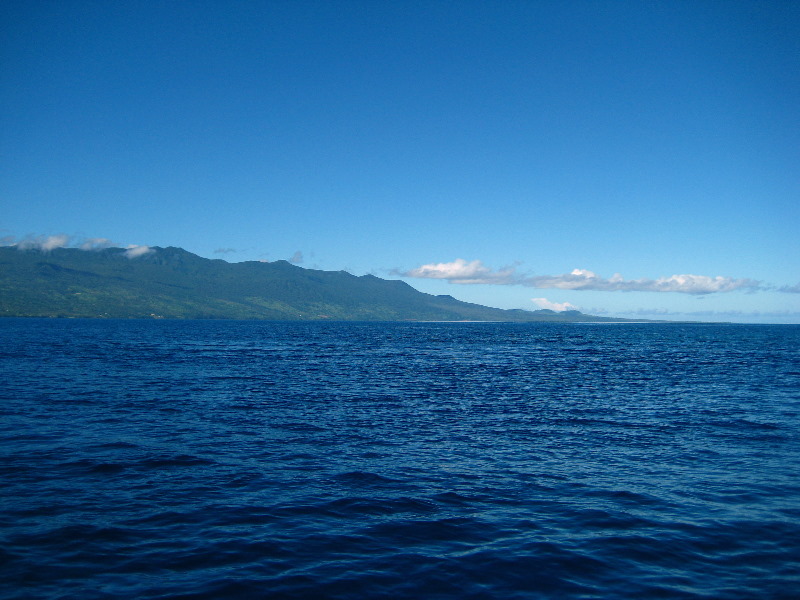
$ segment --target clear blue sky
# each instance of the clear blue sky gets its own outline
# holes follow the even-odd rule
[[[764,322],[800,322],[800,2],[500,2],[236,2],[25,1],[0,4],[0,236],[6,244],[64,234],[72,245],[103,237],[118,245],[179,246],[205,257],[232,261],[294,259],[300,266],[404,279],[419,290],[504,308],[575,307],[594,314]]]

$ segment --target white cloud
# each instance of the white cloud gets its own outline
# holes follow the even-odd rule
[[[399,274],[406,277],[443,279],[455,284],[477,284],[520,285],[542,289],[616,291],[673,292],[700,295],[738,290],[749,291],[763,289],[759,282],[751,279],[737,279],[721,276],[711,277],[702,275],[684,274],[673,275],[656,279],[647,278],[627,280],[618,272],[609,278],[604,278],[591,271],[584,269],[575,269],[567,274],[556,275],[528,276],[517,274],[512,266],[495,271],[487,267],[479,260],[467,261],[461,258],[448,263],[431,263]]]
[[[129,245],[125,251],[124,254],[127,258],[131,259],[145,255],[155,251],[148,246],[144,245]]]
[[[110,247],[114,245],[112,241],[107,238],[88,238],[81,242],[78,247],[83,250],[98,250]]]
[[[531,301],[535,303],[540,309],[546,309],[558,312],[561,312],[569,310],[578,310],[577,307],[568,302],[552,302],[545,298],[532,298]]]
[[[41,244],[41,249],[45,251],[49,251],[57,248],[61,248],[67,246],[70,241],[70,237],[64,234],[58,234],[60,235],[48,236]]]
[[[464,284],[509,284],[514,283],[514,268],[508,268],[498,271],[494,271],[484,266],[480,260],[476,260],[469,262],[461,258],[449,263],[430,263],[401,274],[407,277],[422,278],[445,279],[451,283]]]
[[[59,235],[44,236],[28,237],[18,242],[17,247],[22,250],[33,249],[37,249],[46,252],[59,248],[66,247],[70,242],[70,237],[65,234],[57,234]]]

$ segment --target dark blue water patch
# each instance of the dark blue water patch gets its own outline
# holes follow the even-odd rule
[[[800,328],[791,326],[292,323],[0,320],[4,346],[0,365],[0,469],[2,598],[644,598],[797,598],[800,583]]]

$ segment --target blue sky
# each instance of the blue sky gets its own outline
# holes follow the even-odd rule
[[[179,246],[205,257],[231,261],[292,259],[302,266],[403,279],[420,290],[503,308],[575,307],[596,314],[684,319],[800,323],[800,2],[125,2],[7,1],[0,6],[0,236],[5,244],[33,241],[74,244],[101,237],[118,245]]]

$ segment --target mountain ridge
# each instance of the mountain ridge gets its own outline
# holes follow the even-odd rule
[[[630,320],[588,315],[575,311],[556,312],[548,310],[499,309],[461,301],[449,295],[433,295],[421,292],[401,280],[386,280],[370,274],[357,276],[345,271],[326,271],[304,268],[282,260],[271,262],[248,261],[232,263],[219,259],[207,259],[177,247],[153,247],[136,255],[123,248],[90,249],[62,248],[45,250],[0,246],[0,316],[33,317],[220,319],[291,320],[443,321],[576,322],[624,322]]]

